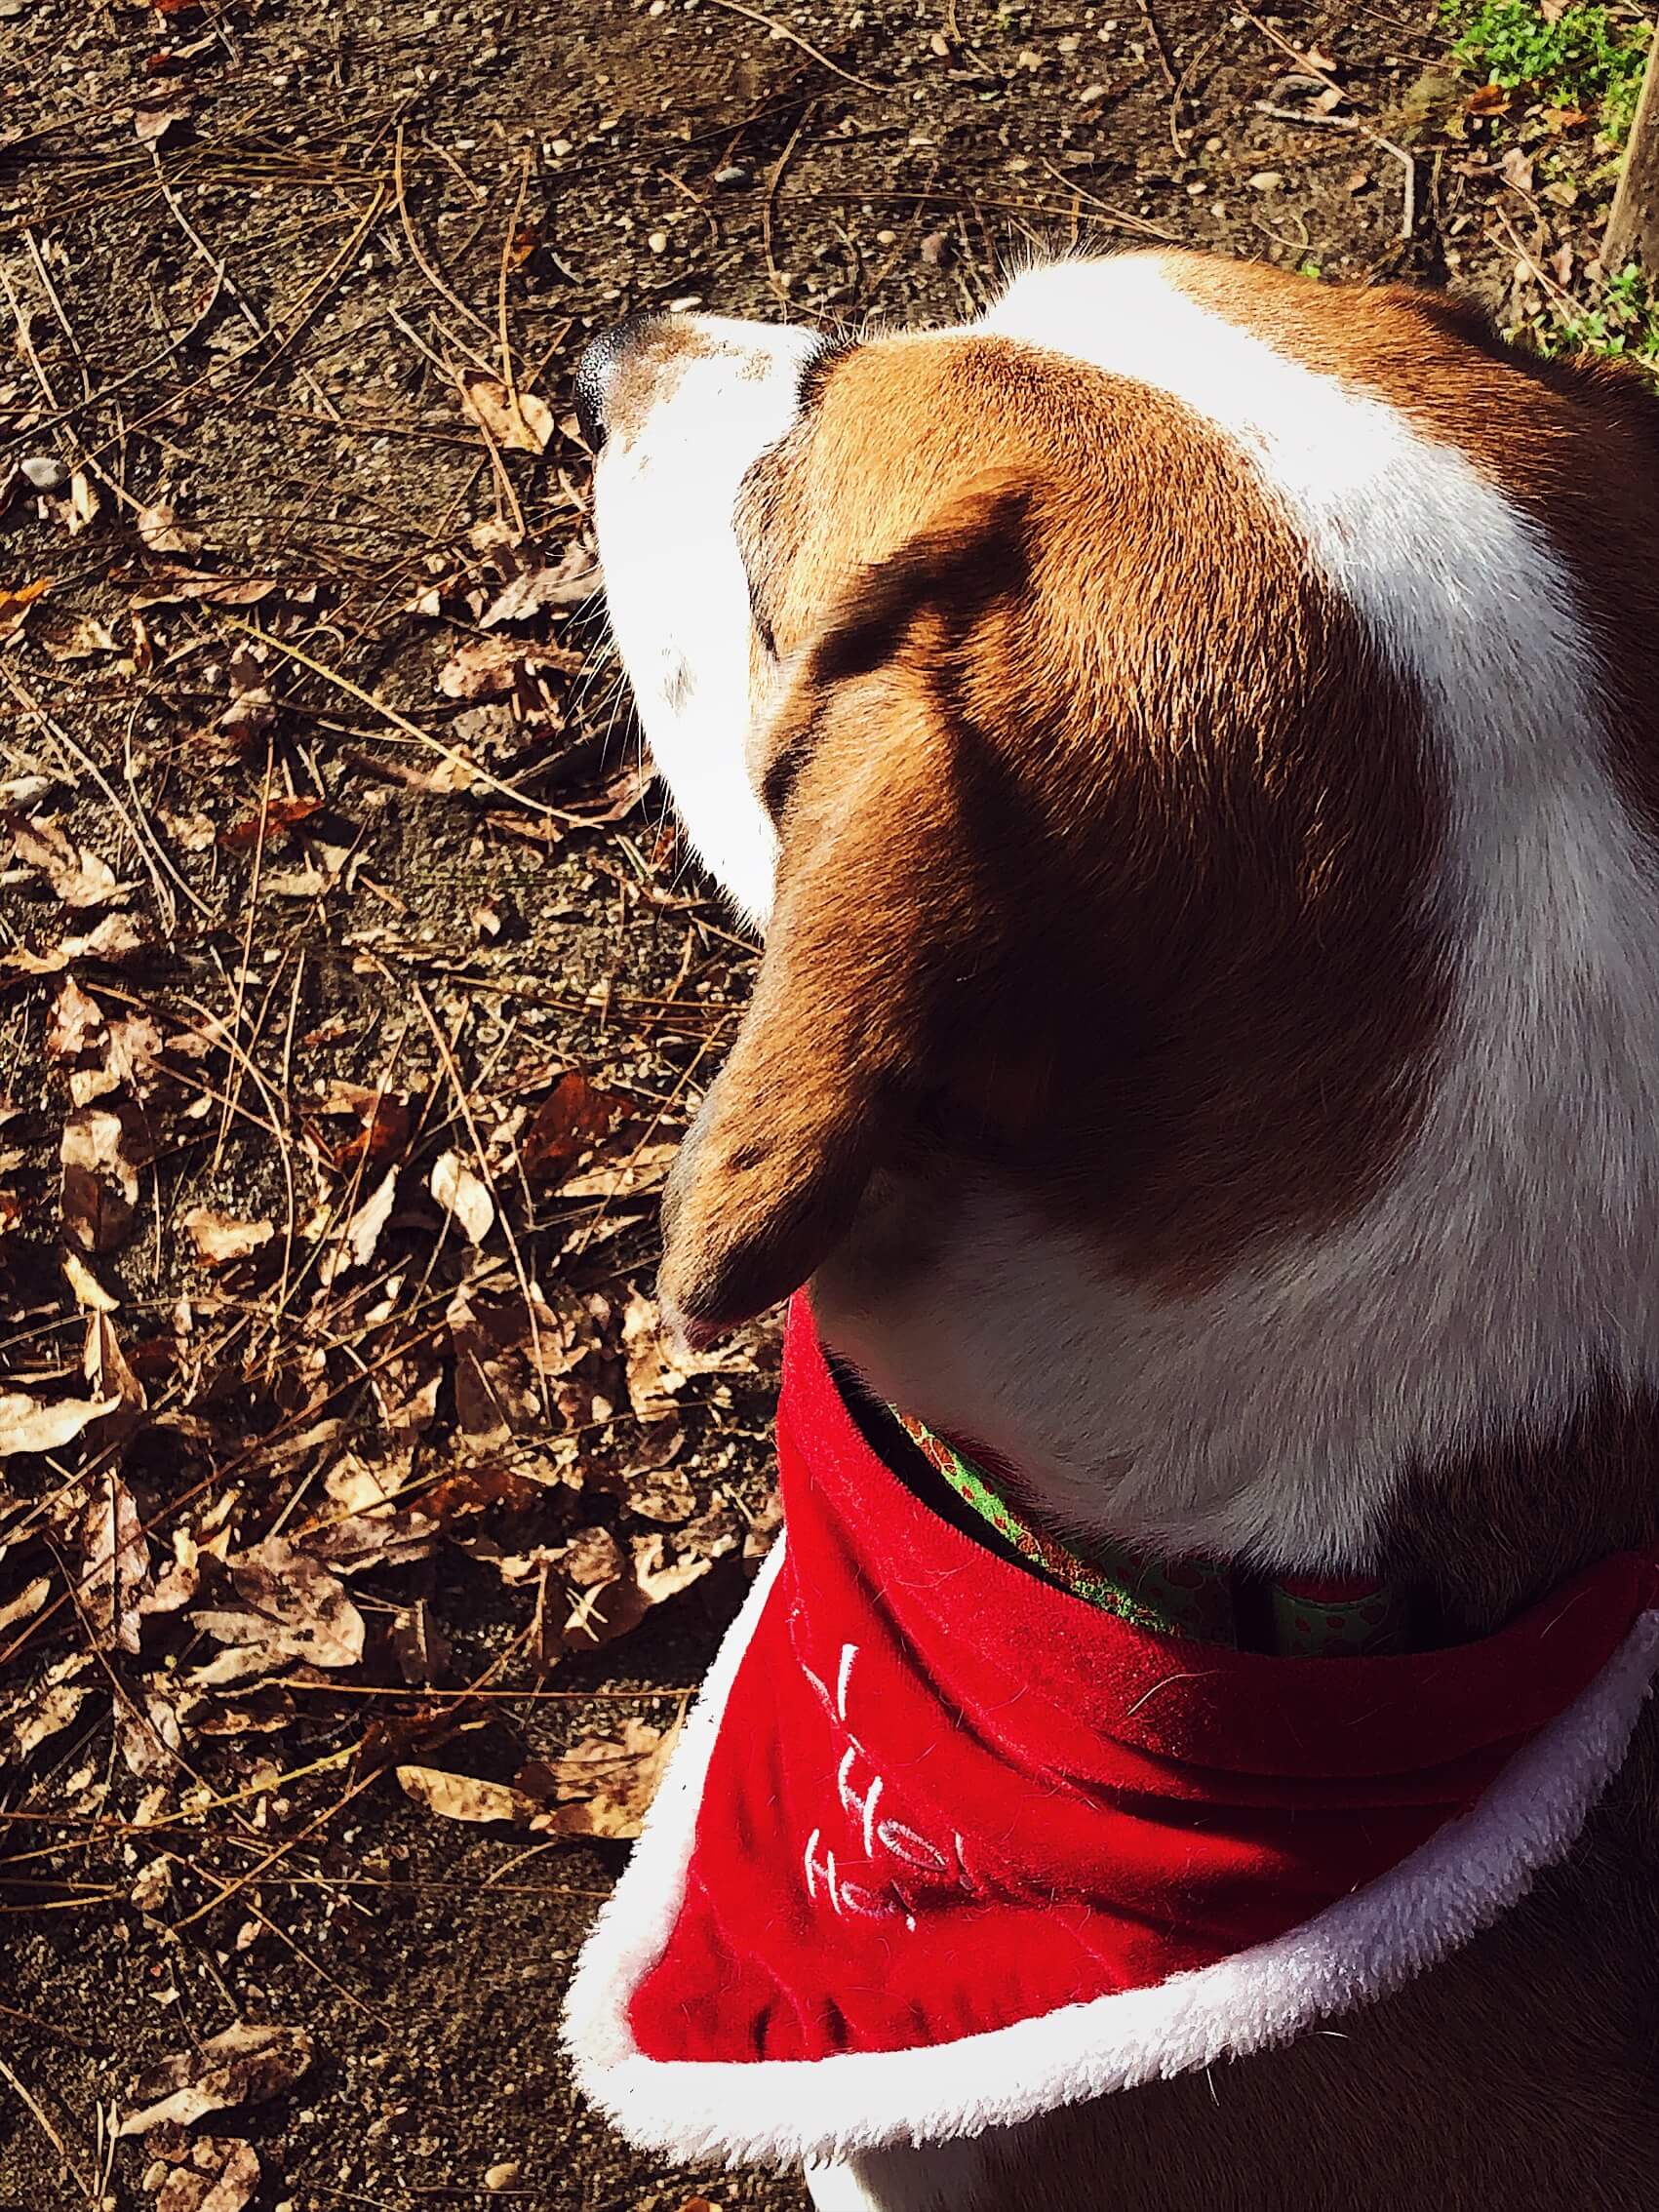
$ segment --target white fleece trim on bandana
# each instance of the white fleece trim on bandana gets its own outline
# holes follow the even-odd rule
[[[655,2061],[638,2050],[627,2016],[631,1995],[668,1943],[683,1898],[702,1791],[726,1702],[784,1558],[780,1536],[720,1648],[624,1875],[599,1916],[569,1991],[562,2031],[580,2087],[634,2144],[681,2158],[790,2162],[838,2159],[863,2151],[960,2138],[1289,2040],[1315,2022],[1383,1997],[1450,1955],[1522,1898],[1540,1872],[1564,1857],[1624,1757],[1659,1666],[1659,1610],[1647,1611],[1583,1694],[1510,1760],[1481,1799],[1387,1873],[1285,1934],[1208,1966],[933,2047],[799,2061]]]

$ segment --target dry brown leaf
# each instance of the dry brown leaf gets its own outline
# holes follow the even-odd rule
[[[423,1765],[408,1764],[396,1767],[396,1779],[410,1798],[441,1817],[461,1822],[529,1824],[538,1810],[534,1800],[512,1787]]]
[[[336,1079],[325,1086],[316,1110],[324,1119],[344,1118],[358,1123],[356,1131],[342,1142],[334,1142],[327,1133],[308,1124],[306,1133],[312,1151],[336,1175],[354,1173],[360,1163],[370,1171],[378,1171],[404,1153],[413,1124],[410,1102],[402,1096]]]
[[[74,1680],[64,1680],[46,1686],[28,1700],[21,1718],[13,1723],[9,1750],[20,1761],[27,1758],[42,1744],[56,1737],[70,1725],[91,1694],[93,1685]]]
[[[494,1205],[487,1186],[455,1151],[446,1151],[435,1164],[427,1182],[434,1199],[453,1217],[473,1244],[481,1244],[494,1222]]]
[[[190,2143],[186,2162],[172,2169],[155,2196],[155,2212],[242,2212],[258,2186],[261,2166],[253,2145],[242,2139],[203,2137]]]
[[[463,371],[457,379],[463,409],[496,447],[538,454],[546,450],[555,426],[555,418],[546,402],[533,394],[521,391],[513,393],[498,378],[477,371]]]
[[[665,1329],[660,1312],[654,1301],[636,1290],[630,1298],[623,1317],[622,1333],[630,1399],[641,1422],[653,1422],[674,1411],[676,1399],[691,1376],[723,1365],[727,1355],[719,1350],[705,1356],[692,1353],[676,1343]]]
[[[442,1683],[450,1672],[451,1646],[434,1619],[424,1599],[400,1611],[393,1623],[389,1639],[403,1681],[414,1686],[429,1686]]]
[[[0,586],[0,644],[20,631],[29,610],[39,599],[53,588],[56,578],[40,577],[19,587]]]
[[[167,1614],[179,1610],[197,1597],[201,1580],[198,1546],[187,1530],[176,1529],[173,1534],[174,1560],[163,1571],[148,1594],[138,1600],[141,1614]]]
[[[15,856],[22,865],[43,874],[57,898],[73,908],[87,908],[109,904],[129,896],[135,885],[120,882],[106,862],[77,847],[58,823],[33,820],[8,810],[0,810],[0,816],[13,837]]]
[[[159,606],[195,602],[233,608],[245,608],[258,604],[281,588],[274,579],[243,579],[176,569],[162,562],[154,570],[155,587],[134,596],[129,606],[141,612]]]
[[[94,1421],[117,1408],[121,1402],[119,1397],[91,1401],[41,1401],[22,1393],[0,1392],[0,1458],[29,1453],[50,1453],[72,1442]]]
[[[396,1199],[399,1171],[395,1165],[387,1169],[365,1202],[351,1214],[335,1244],[323,1255],[319,1273],[326,1288],[349,1269],[366,1267],[371,1261]]]
[[[142,947],[144,939],[133,918],[120,912],[105,916],[90,932],[65,937],[57,948],[47,953],[36,953],[23,946],[13,946],[0,953],[0,972],[41,975],[59,973],[78,961],[91,960],[110,964],[121,963]]]
[[[140,540],[148,551],[156,554],[198,552],[204,542],[202,534],[178,524],[175,507],[170,501],[163,501],[138,509],[136,525]]]
[[[28,1583],[16,1599],[0,1608],[0,1635],[21,1622],[34,1617],[42,1608],[51,1591],[51,1578],[42,1574]]]
[[[55,998],[45,1040],[46,1050],[52,1057],[71,1057],[95,1049],[107,1036],[103,1009],[72,978],[66,976]]]
[[[104,622],[87,613],[75,616],[40,620],[31,628],[30,637],[55,660],[66,663],[119,652],[119,642]]]
[[[249,1674],[296,1659],[327,1668],[352,1667],[363,1657],[365,1623],[337,1577],[289,1539],[274,1536],[226,1561],[233,1586],[245,1608],[216,1608],[193,1613],[189,1618],[217,1641],[249,1655]]]
[[[239,2024],[203,2042],[198,2048],[170,2058],[137,2077],[132,2095],[142,2102],[123,2118],[116,2133],[122,2137],[138,2136],[166,2121],[185,2127],[211,2112],[263,2101],[286,2091],[301,2078],[311,2064],[313,2045],[308,2032],[298,2028]]]
[[[139,1194],[138,1164],[134,1156],[138,1131],[131,1116],[124,1108],[83,1105],[67,1118],[60,1136],[61,1205],[65,1232],[84,1251],[101,1253],[115,1249],[130,1232]]]
[[[479,616],[479,626],[487,631],[500,624],[526,620],[545,611],[558,611],[588,604],[603,587],[603,577],[594,552],[573,540],[554,567],[533,570],[510,579]]]
[[[628,1101],[618,1094],[601,1089],[580,1070],[571,1069],[560,1076],[547,1098],[538,1106],[520,1137],[517,1148],[522,1169],[534,1184],[557,1185],[582,1155],[598,1142],[628,1110]]]
[[[252,851],[261,843],[261,817],[263,822],[263,841],[268,843],[279,833],[285,833],[306,822],[323,810],[324,801],[313,796],[282,797],[271,798],[261,815],[254,815],[217,833],[217,842],[224,849],[234,851]]]
[[[678,1721],[664,1730],[639,1718],[624,1718],[614,1737],[586,1737],[553,1764],[556,1795],[565,1801],[541,1823],[561,1834],[626,1839],[638,1837],[679,1733]]]
[[[268,1220],[246,1222],[206,1205],[198,1205],[187,1209],[181,1220],[200,1259],[210,1266],[224,1266],[248,1257],[270,1242],[276,1234],[274,1224]]]
[[[719,1535],[700,1543],[693,1534],[695,1522],[676,1536],[677,1554],[670,1557],[668,1536],[660,1531],[630,1539],[631,1562],[635,1585],[647,1610],[680,1594],[704,1577],[710,1570],[716,1558],[736,1547],[736,1533],[732,1529],[724,1542]]]
[[[136,106],[133,119],[135,135],[140,143],[149,146],[158,146],[188,120],[193,104],[192,96],[186,91],[176,87],[144,99]]]
[[[130,1694],[117,1704],[115,1716],[117,1741],[125,1766],[141,1781],[171,1782],[181,1767],[182,1734],[178,1711],[171,1695],[148,1690],[138,1700]],[[176,1678],[164,1681],[166,1692],[176,1692],[178,1686]],[[153,1683],[163,1679],[151,1678]]]
[[[677,1140],[641,1145],[620,1164],[596,1167],[559,1182],[559,1192],[562,1199],[592,1198],[618,1200],[653,1193],[661,1188],[680,1147]]]
[[[99,1643],[136,1655],[139,1648],[140,1603],[150,1588],[150,1553],[138,1510],[130,1490],[112,1470],[96,1477],[80,1520],[79,1540],[83,1567],[78,1594],[80,1607]]]
[[[521,669],[526,665],[528,650],[524,644],[503,638],[479,638],[464,640],[439,673],[437,687],[444,695],[456,700],[475,701],[504,696],[515,690]]]
[[[681,1470],[660,1466],[648,1469],[629,1469],[624,1477],[624,1492],[628,1510],[640,1519],[671,1524],[687,1522],[695,1511],[696,1495],[689,1479]],[[672,1435],[676,1443],[682,1439],[677,1424]]]

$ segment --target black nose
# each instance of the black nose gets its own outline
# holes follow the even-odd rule
[[[584,348],[575,371],[574,401],[577,423],[584,441],[593,454],[598,455],[607,439],[606,404],[609,386],[621,360],[639,339],[662,319],[656,313],[643,312],[628,317],[598,336]]]

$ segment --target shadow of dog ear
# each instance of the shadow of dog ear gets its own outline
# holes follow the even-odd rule
[[[848,1230],[872,1173],[913,1134],[918,1110],[960,1065],[980,980],[995,960],[996,915],[985,863],[987,837],[971,835],[968,815],[983,811],[973,745],[946,692],[940,666],[958,664],[980,614],[1024,579],[1007,493],[974,499],[959,521],[915,542],[862,575],[806,658],[770,731],[766,795],[779,820],[781,851],[774,903],[755,990],[732,1048],[683,1146],[666,1190],[660,1297],[666,1318],[698,1349],[800,1288]]]

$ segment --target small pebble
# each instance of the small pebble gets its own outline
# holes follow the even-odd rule
[[[712,180],[716,188],[724,190],[735,190],[745,188],[751,181],[750,173],[742,164],[731,163],[725,166],[715,172]]]
[[[929,266],[941,266],[946,264],[950,257],[952,244],[950,234],[942,229],[928,234],[922,240],[919,250],[921,260]]]
[[[1276,191],[1284,182],[1283,174],[1275,171],[1264,171],[1251,175],[1247,181],[1250,188],[1263,193]]]
[[[659,230],[650,233],[647,241],[649,249],[653,255],[660,255],[666,252],[669,240],[665,232]]]
[[[36,491],[48,493],[59,490],[66,481],[66,471],[62,462],[54,454],[26,456],[20,463],[21,473],[29,485]]]
[[[519,2161],[503,2161],[494,2165],[487,2170],[484,2179],[486,2189],[493,2192],[504,2191],[515,2187],[521,2178],[522,2167]]]

